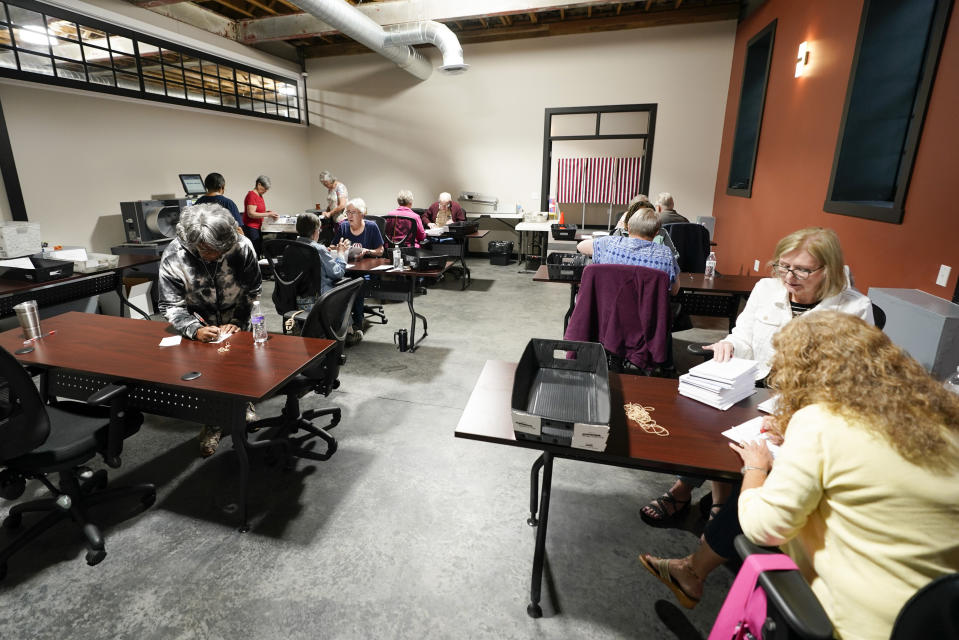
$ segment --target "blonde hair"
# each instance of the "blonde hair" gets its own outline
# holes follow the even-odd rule
[[[628,230],[629,221],[635,213],[641,209],[651,209],[655,210],[654,206],[643,196],[643,199],[637,200],[628,207],[623,223],[625,228]]]
[[[776,246],[773,260],[768,263],[772,274],[778,277],[773,265],[779,262],[782,255],[798,250],[805,250],[816,259],[823,268],[824,277],[817,293],[819,300],[838,294],[846,288],[846,280],[843,255],[838,236],[833,230],[819,227],[811,227],[793,232],[780,240]]]
[[[794,413],[805,406],[819,404],[881,436],[904,459],[916,465],[928,468],[946,468],[959,463],[959,456],[954,443],[959,430],[959,397],[947,390],[927,373],[918,362],[892,343],[883,332],[855,316],[831,310],[804,314],[788,323],[773,338],[774,354],[768,384],[780,393],[775,415],[776,425],[783,433]]]

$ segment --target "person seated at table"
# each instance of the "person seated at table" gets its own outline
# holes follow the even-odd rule
[[[669,193],[665,192],[659,194],[656,205],[656,210],[660,215],[663,225],[678,223],[689,223],[690,221],[685,217],[677,213],[674,208],[674,197]]]
[[[447,192],[439,193],[438,201],[433,204],[423,212],[421,218],[424,228],[434,228],[446,226],[449,222],[466,222],[466,216],[461,206],[457,203],[452,201],[451,194]]]
[[[692,555],[679,559],[661,559],[646,555],[640,558],[688,607],[701,597],[705,576],[733,552],[732,541],[740,530],[757,545],[779,545],[793,558],[832,621],[838,637],[888,638],[898,612],[916,591],[938,577],[959,570],[959,538],[955,535],[959,514],[959,400],[878,329],[856,316],[830,310],[806,315],[787,325],[773,338],[774,354],[769,381],[780,395],[776,410],[765,422],[782,443],[774,460],[764,440],[730,445],[744,461],[741,494],[726,518],[725,530],[707,526],[706,539]]]
[[[626,211],[621,214],[614,229],[618,231],[623,235],[627,235],[627,223],[629,218],[638,210],[644,208],[655,209],[655,206],[650,202],[645,194],[639,194],[629,201]]]
[[[413,246],[420,248],[420,243],[425,240],[426,236],[421,217],[411,209],[413,202],[413,193],[409,190],[400,190],[397,196],[398,207],[386,214],[392,216],[396,216],[410,219],[415,229],[412,236]],[[394,230],[394,237],[390,239],[397,241],[402,240],[402,234]]]
[[[210,203],[217,204],[227,209],[236,221],[238,226],[237,231],[242,234],[244,233],[242,227],[243,223],[243,219],[236,204],[230,199],[224,196],[225,186],[225,179],[221,174],[214,172],[207,175],[204,180],[204,185],[207,190],[206,194],[196,199],[195,204],[203,204]]]
[[[261,175],[256,178],[254,189],[247,193],[244,203],[243,224],[244,234],[249,237],[258,255],[260,255],[262,242],[261,235],[261,226],[264,218],[270,218],[274,220],[278,218],[278,214],[271,210],[267,210],[263,196],[271,188],[271,182],[268,176]]]
[[[309,292],[304,295],[297,295],[296,300],[297,307],[304,311],[310,311],[319,297],[345,276],[347,253],[350,249],[350,241],[342,238],[335,247],[328,248],[317,242],[321,227],[321,220],[316,214],[308,212],[298,215],[296,221],[297,241],[309,245],[315,249],[320,256],[321,268],[321,279],[319,292]]]
[[[249,330],[252,305],[261,292],[261,275],[255,251],[250,240],[239,233],[235,220],[226,209],[217,204],[207,203],[184,208],[176,228],[176,236],[163,252],[159,268],[159,309],[177,332],[187,338],[203,342],[211,342],[240,330]],[[208,457],[215,452],[221,436],[221,426],[205,425],[200,435],[201,456]]]
[[[756,378],[760,382],[768,373],[774,352],[772,336],[794,318],[810,311],[836,310],[855,315],[873,324],[871,300],[849,286],[844,267],[844,259],[838,236],[832,229],[810,227],[792,233],[778,241],[770,265],[772,277],[760,280],[755,286],[732,332],[720,341],[706,347],[719,362],[726,361],[735,356],[759,361]],[[684,514],[692,499],[692,490],[702,484],[702,478],[680,477],[668,491],[642,508],[641,517],[648,525],[662,525]],[[726,501],[729,491],[728,484],[714,483],[710,517],[715,517]]]
[[[373,222],[365,219],[367,212],[367,207],[364,200],[360,198],[354,198],[349,201],[345,209],[347,218],[337,225],[333,239],[334,244],[345,238],[351,243],[349,257],[353,259],[357,259],[383,256],[384,246],[383,238],[378,226]]]
[[[659,216],[652,208],[638,210],[629,220],[628,237],[618,236],[603,236],[595,239],[591,238],[584,239],[576,246],[579,252],[592,257],[595,264],[623,264],[646,267],[665,271],[669,276],[672,296],[678,293],[680,284],[679,279],[679,267],[671,251],[666,246],[652,242],[660,228]]]

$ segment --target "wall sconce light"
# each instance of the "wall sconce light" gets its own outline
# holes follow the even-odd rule
[[[803,41],[799,46],[795,70],[795,77],[799,77],[803,75],[805,69],[808,65],[809,61],[809,51],[807,42]]]

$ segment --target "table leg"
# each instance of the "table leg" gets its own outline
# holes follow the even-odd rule
[[[530,516],[526,522],[531,526],[537,526],[538,522],[536,517],[538,509],[538,499],[539,485],[538,483],[539,473],[544,464],[545,452],[532,465],[530,477],[531,481],[530,498]]]
[[[470,271],[465,261],[469,240],[468,238],[463,238],[463,242],[461,246],[460,256],[460,260],[464,275],[463,281],[461,285],[461,290],[465,290],[471,283],[471,276]]]
[[[568,327],[569,321],[574,310],[577,295],[579,288],[579,283],[571,283],[570,288],[571,294],[569,307],[564,317],[564,335]]]
[[[408,306],[411,316],[411,325],[409,335],[409,346],[408,353],[414,352],[417,347],[418,343],[422,341],[428,334],[428,325],[426,317],[416,312],[414,308],[414,300],[417,282],[417,277],[410,277],[410,288],[407,300]],[[416,321],[417,317],[421,319],[423,324],[423,333],[419,340],[416,339]]]
[[[528,615],[533,618],[542,618],[542,610],[539,603],[541,598],[542,577],[545,558],[545,544],[547,528],[553,459],[553,455],[547,451],[542,454],[543,468],[543,477],[539,513],[539,523],[537,527],[531,583],[531,599],[527,609]]]
[[[242,401],[233,401],[231,408],[231,414],[228,419],[231,429],[233,447],[237,454],[240,468],[239,497],[240,526],[238,530],[242,533],[248,532],[250,528],[248,517],[249,469],[249,461],[247,437],[246,410],[247,403]]]
[[[150,316],[134,305],[128,300],[124,293],[123,280],[123,269],[120,269],[116,274],[117,281],[116,286],[116,292],[121,303],[121,305],[125,305],[138,313],[145,318],[149,318]]]

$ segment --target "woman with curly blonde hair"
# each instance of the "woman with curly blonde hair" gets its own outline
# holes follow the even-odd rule
[[[775,350],[769,382],[780,394],[772,426],[785,439],[775,461],[762,441],[734,447],[744,460],[742,489],[738,502],[740,523],[746,536],[759,545],[784,545],[822,603],[841,637],[888,637],[898,611],[915,592],[933,579],[959,570],[959,399],[927,374],[917,362],[890,341],[886,335],[855,316],[827,310],[793,320],[772,339]]]

